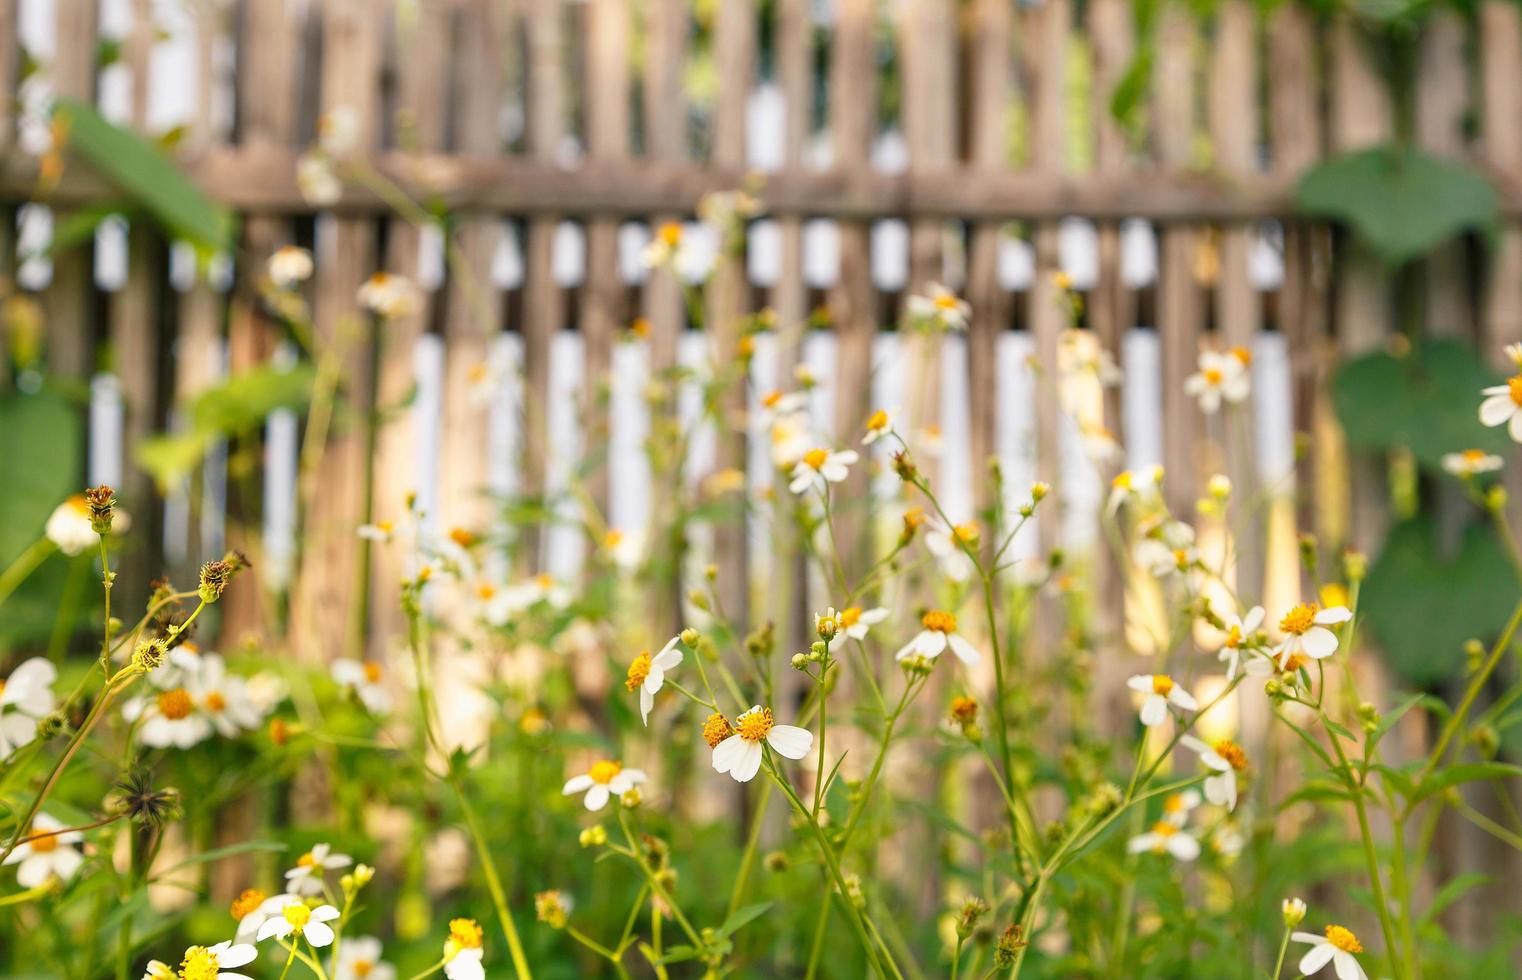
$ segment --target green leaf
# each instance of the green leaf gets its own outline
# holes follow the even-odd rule
[[[236,223],[232,212],[212,203],[179,168],[148,141],[132,131],[113,125],[88,104],[60,97],[54,105],[54,117],[66,127],[69,147],[101,175],[149,213],[171,237],[187,240],[207,254],[232,247]]]
[[[48,516],[66,497],[83,489],[79,463],[83,455],[82,423],[77,408],[65,397],[49,388],[31,395],[13,392],[0,396],[0,460],[5,460],[4,506],[0,506],[0,567],[6,566],[41,536]]]
[[[1487,429],[1477,422],[1480,389],[1504,380],[1486,368],[1470,345],[1452,338],[1417,343],[1398,355],[1383,352],[1369,354],[1344,363],[1333,377],[1331,398],[1351,449],[1379,452],[1401,449],[1410,451],[1421,464],[1437,472],[1446,453],[1472,448],[1503,454],[1511,444],[1502,428]]]
[[[1476,872],[1471,872],[1459,875],[1444,884],[1433,897],[1418,923],[1418,929],[1424,928],[1436,920],[1443,912],[1472,888],[1489,883],[1493,880],[1490,876]]]
[[[1432,774],[1417,787],[1410,800],[1412,806],[1447,789],[1464,783],[1511,777],[1522,775],[1522,766],[1506,763],[1490,762],[1452,765]]]
[[[1463,675],[1464,645],[1469,639],[1493,640],[1503,630],[1516,594],[1515,574],[1499,541],[1481,525],[1471,525],[1464,530],[1453,554],[1440,549],[1435,518],[1424,514],[1393,527],[1379,557],[1371,567],[1361,600],[1367,620],[1389,663],[1402,682],[1426,689]]]
[[[1410,697],[1398,707],[1392,711],[1382,715],[1374,731],[1369,735],[1366,750],[1366,756],[1371,753],[1383,738],[1400,720],[1407,713],[1418,704],[1429,699],[1429,695],[1420,693]]]
[[[245,436],[260,427],[270,413],[280,408],[303,409],[310,397],[314,374],[310,365],[303,364],[292,368],[264,365],[232,377],[195,397],[187,407],[188,427],[186,431],[157,436],[145,440],[136,447],[136,457],[140,465],[164,488],[182,478],[198,465],[215,440]]]
[[[154,874],[153,880],[157,881],[179,871],[195,866],[250,852],[278,852],[287,850],[287,844],[271,841],[247,841],[206,851]]]
[[[737,910],[725,920],[715,934],[720,938],[728,938],[745,925],[769,911],[775,903],[768,901],[745,906]]]
[[[1332,157],[1304,174],[1297,190],[1297,206],[1304,213],[1345,223],[1385,264],[1398,265],[1422,257],[1443,242],[1467,230],[1492,231],[1498,218],[1497,195],[1488,181],[1470,166],[1432,156],[1410,147],[1382,146]]]
[[[1281,810],[1299,802],[1349,802],[1352,798],[1351,794],[1343,784],[1327,780],[1316,779],[1307,781],[1294,791],[1279,801],[1277,808]]]

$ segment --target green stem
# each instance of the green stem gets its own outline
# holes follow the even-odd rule
[[[4,603],[15,590],[56,548],[52,540],[44,536],[33,543],[16,558],[0,575],[0,604]]]
[[[459,778],[453,775],[448,781],[457,796],[467,827],[476,849],[499,922],[508,944],[516,976],[521,980],[531,980],[532,974],[509,907],[505,891],[498,874],[487,842],[469,798]]]

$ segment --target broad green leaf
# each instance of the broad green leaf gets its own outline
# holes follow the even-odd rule
[[[1474,447],[1502,454],[1511,445],[1502,428],[1488,429],[1478,423],[1479,390],[1504,380],[1485,367],[1471,346],[1458,340],[1444,339],[1417,343],[1398,356],[1383,352],[1369,354],[1347,362],[1338,369],[1332,381],[1333,403],[1351,449],[1371,451],[1409,450],[1424,467],[1437,471],[1445,454]]]
[[[0,506],[0,567],[6,566],[41,535],[48,516],[66,497],[83,489],[80,465],[83,453],[82,424],[78,410],[67,398],[47,388],[34,394],[12,392],[0,396],[0,460],[5,460],[4,506]]]
[[[1502,631],[1516,596],[1516,578],[1505,552],[1492,533],[1477,524],[1466,528],[1452,554],[1441,550],[1434,518],[1422,515],[1393,527],[1377,560],[1373,563],[1361,598],[1370,628],[1402,683],[1427,689],[1462,676],[1464,667],[1463,645],[1471,638],[1491,641]]]
[[[1497,779],[1522,775],[1522,766],[1495,762],[1452,765],[1433,773],[1417,787],[1410,800],[1412,806],[1451,787],[1470,782]]]
[[[54,117],[65,125],[69,148],[155,219],[171,237],[188,240],[205,254],[231,248],[236,222],[230,211],[212,203],[193,182],[150,142],[132,131],[111,124],[93,107],[71,99],[59,98],[54,105]]]
[[[770,910],[775,903],[769,901],[748,905],[736,910],[734,914],[730,915],[718,929],[716,935],[720,938],[727,938],[747,924]]]
[[[1498,216],[1496,193],[1488,181],[1473,169],[1460,163],[1441,159],[1409,147],[1382,146],[1332,157],[1304,174],[1297,190],[1297,206],[1304,213],[1345,223],[1384,263],[1394,266],[1422,257],[1443,242],[1465,231],[1492,231]]]

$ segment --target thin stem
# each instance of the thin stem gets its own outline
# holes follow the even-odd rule
[[[44,536],[33,543],[16,558],[0,575],[0,604],[4,603],[20,584],[56,549],[56,545],[48,538]]]

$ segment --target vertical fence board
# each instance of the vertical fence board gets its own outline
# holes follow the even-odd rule
[[[1485,156],[1493,166],[1514,169],[1522,168],[1522,13],[1516,5],[1497,0],[1488,0],[1480,6],[1481,70],[1481,114]],[[1482,320],[1482,347],[1487,357],[1504,371],[1514,367],[1501,349],[1507,344],[1522,341],[1522,228],[1512,221],[1501,230],[1491,259],[1486,282]]]
[[[1455,10],[1437,10],[1421,35],[1418,76],[1421,81],[1415,85],[1415,126],[1417,142],[1432,154],[1453,159],[1462,158],[1466,149],[1464,133],[1470,91],[1467,29],[1463,15]],[[1475,321],[1464,241],[1453,240],[1442,244],[1424,261],[1424,320],[1428,336],[1465,334]]]
[[[48,335],[48,360],[52,372],[65,378],[83,379],[94,369],[91,249],[83,244],[52,255],[52,277],[43,299]],[[54,62],[51,70],[56,94],[93,104],[96,90],[97,5],[95,0],[61,0],[56,5]],[[55,212],[53,218],[55,230],[67,219],[67,212]]]

